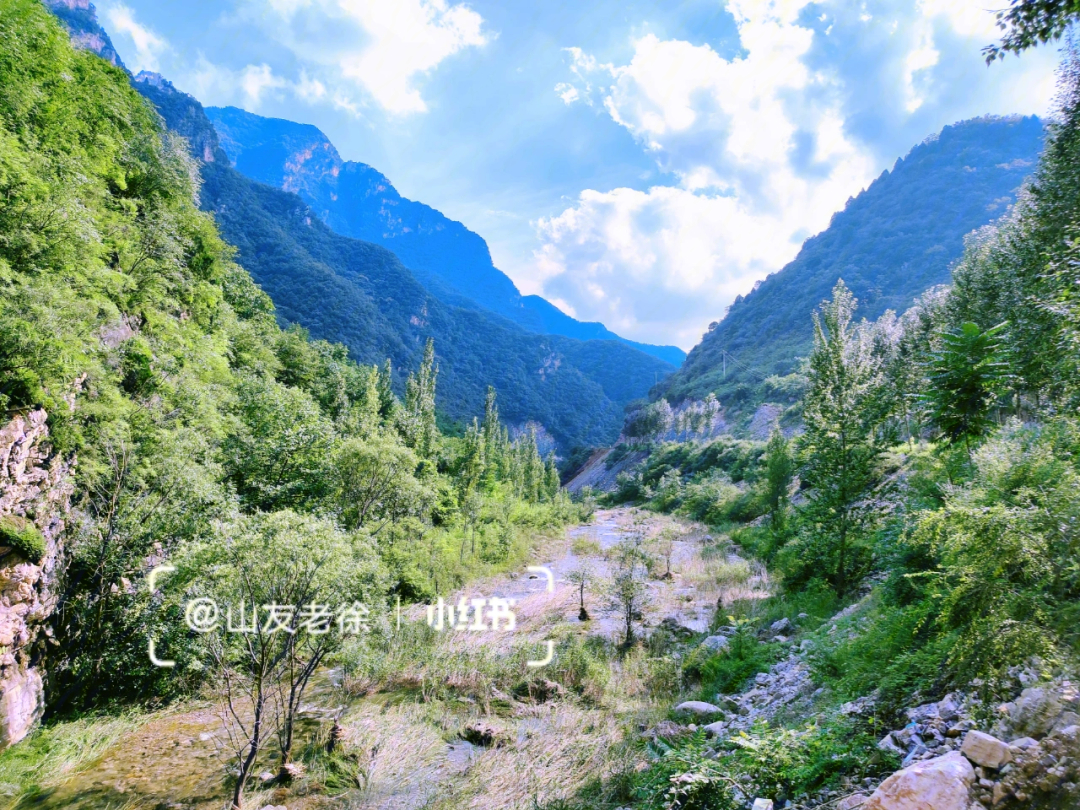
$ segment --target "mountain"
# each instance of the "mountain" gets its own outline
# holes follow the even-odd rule
[[[186,138],[203,180],[199,199],[202,209],[212,212],[224,238],[237,248],[237,259],[273,301],[279,321],[301,325],[315,337],[344,343],[355,361],[375,364],[391,358],[400,388],[405,373],[418,366],[426,338],[434,338],[440,366],[438,404],[445,416],[462,421],[482,414],[487,384],[497,389],[501,414],[510,425],[536,420],[565,448],[608,443],[618,435],[626,403],[645,394],[658,378],[671,373],[674,366],[617,340],[578,340],[559,335],[536,334],[458,294],[449,304],[428,290],[393,252],[379,245],[335,233],[296,193],[256,182],[233,168],[201,104],[157,74],[144,72],[132,78],[132,86],[154,105],[170,130]],[[50,0],[47,4],[66,25],[75,43],[123,67],[90,4],[82,0]]]
[[[962,253],[965,235],[1004,214],[1039,157],[1043,141],[1043,124],[1037,117],[982,117],[950,126],[915,147],[836,214],[826,230],[806,241],[794,261],[758,284],[747,296],[737,298],[724,318],[712,326],[677,373],[655,388],[652,395],[677,401],[716,393],[726,408],[745,412],[769,396],[770,387],[762,383],[767,376],[791,374],[812,348],[812,312],[841,277],[861,302],[857,316],[874,319],[889,309],[902,312],[927,288],[949,282],[951,265]]]
[[[678,366],[687,356],[679,347],[643,344],[623,339],[599,323],[578,322],[541,297],[521,295],[512,280],[494,266],[487,244],[480,236],[428,206],[402,197],[385,176],[367,164],[343,160],[327,136],[314,126],[259,116],[233,107],[205,109],[217,132],[222,148],[235,168],[254,180],[297,193],[335,232],[378,244],[391,249],[431,292],[444,301],[471,307],[470,301],[509,319],[535,333],[561,335],[582,340],[618,340]]]
[[[238,260],[272,299],[282,320],[304,326],[313,336],[346,344],[357,361],[376,364],[388,356],[399,371],[417,367],[425,338],[434,337],[440,365],[439,408],[450,417],[461,420],[481,413],[487,384],[496,386],[501,412],[510,423],[537,420],[565,447],[605,443],[618,435],[624,404],[646,393],[657,377],[671,373],[672,365],[614,340],[580,341],[556,335],[537,335],[483,308],[449,305],[428,291],[392,252],[381,246],[335,233],[297,194],[254,181],[231,167],[199,102],[157,75],[143,72],[134,78],[134,86],[157,107],[170,129],[186,137],[200,160],[203,183],[200,198],[203,209],[212,211],[224,237],[238,248]]]

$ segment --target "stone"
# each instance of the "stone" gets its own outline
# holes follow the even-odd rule
[[[1027,687],[1008,709],[1008,721],[1013,733],[1018,736],[1029,736],[1038,739],[1049,733],[1064,708],[1060,697],[1049,687]]]
[[[841,799],[836,805],[836,810],[856,810],[856,808],[862,808],[868,800],[869,796],[863,793],[856,793]]]
[[[981,766],[996,769],[1011,761],[1013,757],[1008,745],[1002,741],[988,734],[974,730],[968,732],[961,747],[961,753],[974,763]]]
[[[686,701],[674,707],[676,712],[697,715],[701,716],[706,715],[721,714],[721,709],[713,704],[702,701]]]
[[[771,624],[770,629],[773,634],[780,634],[791,630],[793,626],[790,620],[785,617]]]
[[[957,752],[952,752],[944,756],[916,763],[888,777],[862,806],[859,810],[968,810],[970,802],[969,792],[975,777],[974,771],[967,759]]]
[[[3,691],[0,695],[0,750],[23,739],[40,719],[44,709],[44,694],[42,678],[36,669],[14,669],[3,682]]]
[[[722,635],[713,635],[706,638],[702,641],[700,646],[712,652],[718,652],[726,648],[730,642],[728,638]]]
[[[1056,720],[1050,734],[1054,734],[1060,730],[1071,726],[1080,725],[1080,715],[1072,711],[1065,711]]]
[[[892,731],[878,742],[877,747],[881,751],[894,754],[903,757],[906,752],[896,743]]]
[[[772,800],[763,798],[756,798],[753,803],[751,810],[773,810],[774,806],[774,802]]]
[[[723,721],[718,721],[704,726],[703,729],[707,737],[722,737],[727,731],[727,724]]]
[[[995,807],[1007,799],[1011,792],[1007,785],[1002,782],[998,782],[993,786],[992,802]]]
[[[942,721],[951,722],[958,718],[960,711],[960,706],[959,702],[953,694],[948,694],[942,700],[937,703],[937,715]]]
[[[1022,751],[1025,751],[1038,745],[1038,742],[1034,739],[1030,737],[1021,737],[1010,742],[1009,747],[1014,755]]]
[[[468,742],[479,747],[489,747],[501,743],[502,739],[497,729],[486,723],[480,722],[476,722],[465,727],[461,733],[461,737]]]

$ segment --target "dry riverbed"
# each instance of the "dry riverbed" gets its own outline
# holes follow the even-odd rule
[[[498,596],[515,600],[515,632],[446,632],[428,660],[404,664],[394,673],[401,688],[366,688],[334,671],[325,672],[305,705],[304,735],[322,741],[335,721],[345,730],[344,747],[351,753],[349,778],[324,785],[315,775],[288,787],[252,788],[246,806],[306,810],[325,807],[448,810],[452,808],[526,808],[571,795],[582,786],[627,765],[620,742],[626,733],[662,717],[669,705],[656,705],[645,683],[652,676],[646,653],[611,658],[592,692],[512,695],[500,692],[473,662],[477,657],[542,659],[549,639],[561,644],[595,635],[614,641],[622,631],[621,620],[606,604],[601,585],[610,575],[610,554],[618,544],[639,537],[653,549],[665,533],[673,537],[669,577],[663,552],[652,569],[638,631],[647,634],[666,620],[694,631],[706,631],[720,603],[766,596],[770,585],[763,569],[739,557],[723,538],[710,536],[704,527],[633,509],[600,510],[589,524],[572,527],[545,548],[536,563],[552,571],[556,585],[549,593],[544,575],[526,572],[479,581],[449,599]],[[8,785],[9,806],[42,808],[220,810],[227,798],[224,734],[216,706],[207,700],[132,719],[94,737],[92,747],[69,746],[66,764],[43,769],[33,790]],[[585,589],[590,621],[578,621],[578,590],[566,577],[585,564],[593,570],[597,583]],[[405,621],[424,621],[422,609],[405,612]],[[494,743],[474,737],[476,726],[492,733]],[[549,673],[572,665],[556,656]],[[62,727],[39,733],[63,736]],[[535,671],[543,681],[545,667]]]

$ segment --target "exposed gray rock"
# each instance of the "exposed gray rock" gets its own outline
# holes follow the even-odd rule
[[[718,652],[726,648],[730,642],[726,636],[722,635],[711,635],[703,640],[700,646],[712,652]]]
[[[721,709],[713,704],[702,701],[686,701],[674,707],[676,712],[702,716],[713,715],[722,713]]]
[[[959,810],[968,810],[970,788],[975,779],[975,773],[967,759],[958,753],[953,752],[944,756],[916,763],[894,774],[884,781],[865,803],[861,806],[860,810]]]
[[[785,617],[771,624],[770,629],[773,634],[780,634],[791,630],[793,626],[790,620]]]
[[[0,750],[23,739],[40,717],[45,702],[41,676],[31,665],[31,651],[39,640],[44,621],[56,607],[53,587],[63,563],[61,538],[64,532],[72,488],[70,469],[72,464],[52,456],[49,446],[45,410],[37,410],[25,415],[16,415],[0,431],[0,517],[11,515],[31,520],[45,539],[45,555],[35,562],[24,559],[14,550],[0,549],[0,646],[5,654],[0,659]]]

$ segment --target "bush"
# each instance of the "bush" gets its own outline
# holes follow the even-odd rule
[[[6,546],[13,549],[30,562],[37,564],[41,562],[46,552],[46,545],[44,537],[35,525],[24,518],[16,516],[6,516],[0,520],[0,546]]]

